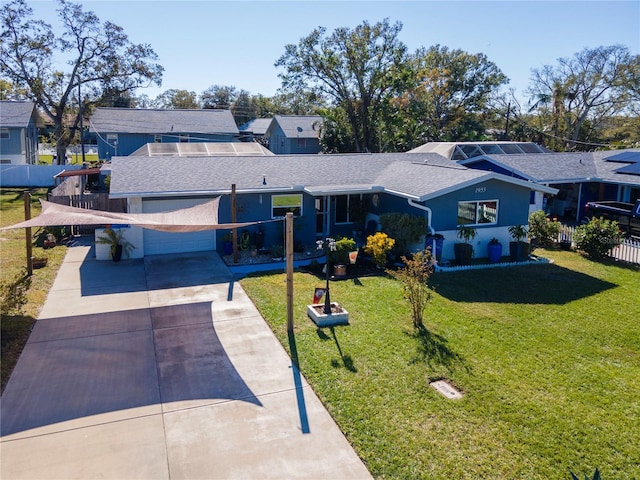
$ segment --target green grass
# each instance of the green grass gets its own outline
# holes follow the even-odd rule
[[[0,319],[1,357],[1,387],[3,391],[6,384],[44,302],[66,252],[66,247],[60,245],[48,250],[34,245],[32,253],[36,258],[46,257],[49,263],[43,269],[33,269],[32,284],[28,294],[28,302],[24,307],[20,315],[4,316]],[[26,269],[26,246],[24,229],[0,231],[0,283],[11,282]],[[6,226],[18,223],[24,220],[24,189],[0,189],[0,226]],[[46,189],[32,189],[31,216],[35,218],[40,212],[39,198],[46,198]],[[36,235],[39,229],[32,229],[32,234]]]
[[[436,293],[426,312],[426,332],[413,332],[408,306],[398,283],[384,276],[331,283],[331,297],[350,312],[350,326],[319,329],[306,317],[305,308],[322,280],[306,273],[295,273],[295,343],[300,369],[376,478],[446,479],[485,478],[567,479],[570,469],[575,472],[593,472],[597,466],[605,479],[640,479],[640,268],[590,262],[577,253],[537,250],[538,254],[553,258],[554,264],[436,274],[432,278]],[[287,350],[292,351],[286,331],[286,293],[283,273],[244,278],[241,283]],[[429,386],[429,380],[447,378],[465,393],[461,400],[447,400]]]
[[[82,164],[83,162],[82,154],[71,154],[69,157],[69,163],[73,165],[78,164]],[[53,155],[41,154],[39,157],[39,162],[42,164],[46,164],[51,165],[53,160]],[[99,160],[97,154],[85,154],[85,161],[89,163],[97,163]]]

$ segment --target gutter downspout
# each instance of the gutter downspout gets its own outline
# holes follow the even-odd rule
[[[432,238],[431,252],[436,252],[435,230],[432,226],[432,221],[431,223],[432,215],[432,210],[428,207],[424,205],[417,203],[409,197],[407,200],[409,205],[424,211],[427,213],[427,224],[430,234]]]
[[[407,199],[409,205],[424,211],[427,212],[427,222],[430,234],[435,236],[435,231],[431,223],[432,216],[432,212],[430,208],[424,205],[416,203],[415,201],[410,198]]]

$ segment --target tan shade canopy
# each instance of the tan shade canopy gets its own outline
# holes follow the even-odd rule
[[[42,209],[41,214],[34,218],[17,224],[1,228],[0,231],[10,229],[49,226],[84,225],[100,225],[123,224],[134,225],[150,229],[171,232],[190,232],[208,230],[237,228],[251,225],[258,222],[251,222],[228,224],[218,224],[218,209],[220,196],[207,202],[193,207],[177,210],[158,213],[122,213],[101,211],[74,207],[56,204],[41,199]]]

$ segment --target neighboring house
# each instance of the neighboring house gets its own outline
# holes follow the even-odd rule
[[[555,197],[546,199],[543,209],[551,214],[569,220],[582,220],[585,216],[585,203],[592,201],[616,201],[634,203],[640,196],[640,150],[618,150],[610,151],[508,155],[485,155],[458,162],[472,168],[492,171],[559,189]]]
[[[284,115],[275,115],[265,133],[268,140],[268,147],[274,154],[312,154],[320,152],[319,137],[322,117],[318,116]]]
[[[268,141],[266,135],[267,130],[272,121],[272,118],[256,118],[238,127],[243,141],[254,141],[266,146],[268,145]]]
[[[25,164],[38,165],[38,126],[40,119],[34,103],[29,101],[0,101],[0,164]]]
[[[283,222],[271,220],[281,218],[288,211],[294,212],[295,243],[299,248],[314,249],[316,240],[328,236],[355,236],[359,230],[370,234],[377,230],[379,215],[389,212],[405,212],[425,217],[429,226],[425,233],[439,233],[445,236],[443,259],[452,259],[458,224],[471,222],[479,232],[474,245],[482,251],[492,236],[509,242],[508,226],[527,223],[531,190],[553,195],[557,190],[516,178],[460,166],[436,154],[375,154],[260,156],[158,157],[153,159],[153,169],[144,157],[116,157],[111,160],[111,198],[126,198],[130,213],[152,213],[186,208],[221,195],[219,223],[231,222],[231,188],[236,185],[237,222],[266,221],[261,225],[246,228],[251,232],[263,229],[265,247],[282,244]],[[222,252],[224,232],[208,231],[184,233],[170,233],[131,227],[130,238],[138,247],[134,252],[136,256],[215,249]],[[488,218],[480,219],[481,212],[489,212]]]
[[[230,110],[208,109],[188,109],[180,110],[109,108],[97,108],[90,117],[91,131],[97,133],[98,155],[101,160],[108,159],[114,156],[126,156],[148,143],[228,142],[239,141],[239,133]]]

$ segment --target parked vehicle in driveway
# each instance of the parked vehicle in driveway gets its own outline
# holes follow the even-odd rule
[[[588,202],[586,205],[587,218],[601,217],[618,222],[620,228],[628,234],[640,237],[640,198],[634,204],[630,203],[610,201],[596,202]]]

